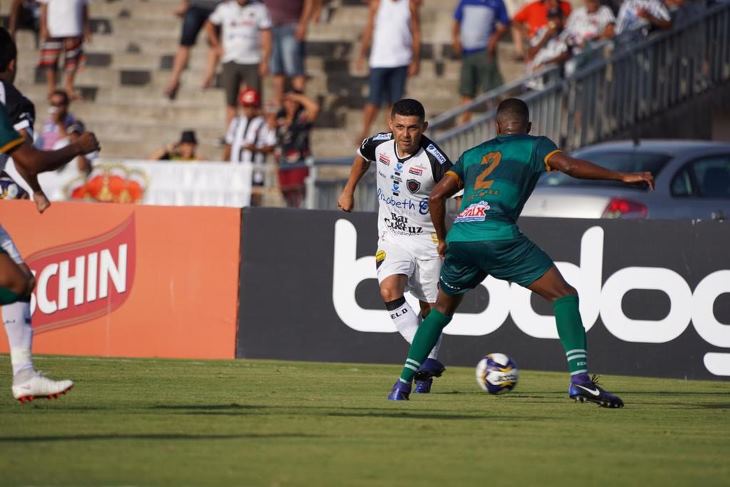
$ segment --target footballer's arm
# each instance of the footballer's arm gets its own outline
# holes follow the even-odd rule
[[[453,196],[462,188],[462,184],[458,175],[451,171],[447,171],[444,176],[431,191],[428,204],[431,217],[438,240],[438,253],[443,257],[445,256],[446,246],[446,227],[445,223],[446,205],[446,200]]]
[[[562,152],[558,151],[546,158],[546,162],[551,169],[557,170],[577,179],[610,180],[618,181],[628,184],[638,184],[643,183],[647,185],[650,189],[654,190],[654,180],[651,172],[638,172],[630,173],[613,171],[585,160],[574,158],[567,155]]]
[[[354,192],[360,180],[367,172],[372,162],[358,155],[354,159],[348,179],[342,192],[338,199],[338,208],[346,212],[351,212],[354,206]]]

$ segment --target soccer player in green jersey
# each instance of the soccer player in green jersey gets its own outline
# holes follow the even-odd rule
[[[8,233],[0,226],[0,305],[3,305],[3,319],[10,347],[13,376],[12,394],[20,402],[28,402],[40,397],[55,398],[65,393],[73,387],[73,382],[69,380],[52,380],[36,370],[32,364],[32,332],[29,307],[25,317],[8,311],[8,305],[29,303],[35,280],[28,266],[23,263],[19,253]],[[36,181],[38,173],[56,169],[80,154],[84,154],[100,149],[94,134],[83,134],[79,140],[62,149],[54,151],[40,151],[34,148],[28,139],[15,130],[3,103],[0,103],[0,156],[12,155],[16,168],[26,181],[30,179]],[[8,51],[0,51],[0,57]],[[45,208],[38,207],[40,212]]]
[[[626,173],[612,171],[583,160],[573,158],[561,152],[551,140],[545,137],[528,135],[531,128],[528,106],[520,99],[511,98],[500,103],[497,113],[498,136],[466,151],[430,193],[429,208],[439,242],[439,253],[445,260],[440,274],[438,299],[431,312],[420,326],[412,342],[405,365],[388,398],[392,400],[405,400],[409,398],[413,376],[452,317],[466,292],[478,285],[489,275],[521,285],[552,302],[560,340],[565,350],[570,374],[569,397],[582,402],[589,401],[605,407],[623,407],[622,399],[598,386],[596,379],[588,376],[586,335],[579,312],[577,291],[566,282],[548,255],[520,232],[516,222],[525,203],[543,171],[558,170],[576,178],[620,181],[627,184],[643,184],[653,189],[654,181],[650,172]],[[447,236],[445,228],[445,200],[461,189],[465,189],[460,212]]]

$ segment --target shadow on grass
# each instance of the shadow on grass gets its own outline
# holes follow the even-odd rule
[[[114,440],[159,440],[163,441],[176,440],[192,440],[196,441],[205,440],[226,440],[249,439],[270,439],[293,438],[324,438],[324,435],[315,435],[299,433],[281,433],[261,434],[257,433],[235,434],[203,434],[199,435],[191,434],[166,433],[152,434],[112,434],[67,435],[49,436],[20,436],[6,437],[0,436],[0,443],[23,443],[46,442],[85,441]]]
[[[462,414],[441,410],[417,411],[398,410],[366,407],[348,407],[308,406],[295,405],[291,406],[249,405],[231,404],[227,405],[215,404],[198,404],[194,405],[161,405],[153,406],[152,409],[170,410],[185,415],[213,415],[228,416],[266,414],[266,415],[295,413],[299,415],[334,417],[414,419],[423,420],[479,420],[488,419],[530,421],[536,421],[550,419],[545,417],[533,417],[523,416],[515,417],[493,416],[478,413],[470,414]]]

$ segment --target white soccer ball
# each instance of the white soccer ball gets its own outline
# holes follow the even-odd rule
[[[515,362],[507,355],[500,353],[490,353],[481,359],[476,366],[476,380],[481,389],[491,394],[501,394],[510,391],[516,386],[519,378],[519,371]]]

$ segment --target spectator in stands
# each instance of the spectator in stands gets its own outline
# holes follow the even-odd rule
[[[462,97],[462,104],[469,104],[477,94],[496,88],[503,83],[497,60],[497,43],[507,30],[509,20],[503,0],[461,0],[454,13],[454,20],[452,30],[452,41],[454,53],[462,57],[459,92]],[[471,112],[465,112],[462,117],[461,123],[468,122],[471,118]]]
[[[363,71],[366,56],[370,48],[369,63],[370,70],[368,100],[364,108],[362,132],[356,143],[368,136],[381,106],[386,105],[385,113],[389,115],[392,104],[404,96],[407,77],[417,75],[420,69],[421,34],[420,29],[420,0],[370,0],[367,24],[363,32],[361,49],[357,64],[358,71]]]
[[[59,173],[66,174],[71,178],[80,176],[86,179],[93,169],[93,163],[99,156],[98,150],[94,152],[77,156],[76,158],[56,171]],[[80,120],[76,120],[67,128],[68,136],[57,141],[54,145],[53,150],[61,149],[72,143],[76,143],[80,137],[86,130],[84,123]]]
[[[595,41],[611,39],[615,34],[615,16],[609,7],[601,4],[599,0],[584,0],[584,5],[575,9],[569,16],[567,21],[566,30],[575,42],[575,47],[574,51],[578,53],[584,50],[588,44]]]
[[[272,31],[273,43],[270,67],[273,78],[274,100],[278,106],[282,106],[284,93],[288,82],[294,90],[303,91],[305,87],[305,70],[304,66],[305,44],[308,26],[314,10],[316,0],[263,0],[270,13],[273,26]]]
[[[240,102],[243,112],[232,120],[227,132],[223,159],[235,163],[253,163],[252,184],[253,188],[262,188],[266,181],[266,157],[273,152],[277,143],[275,127],[270,127],[261,111],[261,98],[259,92],[251,88],[241,91]],[[262,194],[258,190],[253,192],[251,200],[251,206],[261,206],[262,200]]]
[[[622,41],[630,41],[639,37],[643,37],[653,30],[658,29],[664,30],[671,28],[672,24],[671,18],[668,10],[664,3],[660,0],[625,0],[620,8],[617,18],[616,32],[620,36]]]
[[[84,41],[91,43],[91,25],[89,19],[88,0],[38,0],[41,4],[40,15],[40,35],[43,42],[41,52],[40,66],[45,69],[49,97],[53,94],[57,84],[57,65],[62,52],[64,56],[64,66],[65,78],[64,87],[70,99],[77,99],[79,96],[74,87],[75,76],[82,58]]]
[[[518,11],[514,16],[512,20],[513,30],[513,36],[516,36],[515,46],[523,46],[523,39],[527,38],[527,45],[530,46],[531,41],[538,32],[547,24],[548,20],[547,15],[549,10],[559,8],[563,13],[563,17],[566,18],[571,14],[571,4],[563,0],[537,0],[527,4]],[[525,52],[518,52],[519,55],[525,55]]]
[[[69,112],[70,102],[70,98],[65,90],[57,89],[51,95],[49,100],[50,106],[48,110],[49,116],[43,124],[35,145],[42,150],[52,150],[58,141],[67,137],[69,133],[69,127],[76,121],[73,115]]]
[[[198,141],[194,130],[184,130],[179,141],[158,150],[150,156],[150,160],[159,160],[191,162],[205,159],[197,153]]]
[[[36,0],[13,0],[10,9],[8,24],[8,30],[14,40],[18,29],[26,29],[31,31],[35,34],[36,48],[39,44],[40,20],[40,3]]]
[[[195,45],[198,34],[209,17],[221,0],[183,0],[180,6],[174,13],[183,19],[180,41],[173,63],[172,74],[164,93],[171,100],[175,99],[179,90],[182,73],[187,66],[189,60],[191,47]],[[211,48],[208,58],[208,64],[202,85],[204,89],[210,86],[215,75],[215,70],[217,63],[217,52]]]
[[[230,125],[236,113],[239,94],[242,84],[261,94],[262,86],[262,78],[268,74],[268,64],[271,51],[271,21],[268,11],[263,4],[250,2],[246,0],[227,0],[217,6],[206,23],[206,29],[213,49],[218,50],[223,63],[222,80],[226,101],[226,128]],[[216,30],[216,25],[221,29],[220,38]]]
[[[704,2],[688,0],[665,0],[664,3],[669,12],[673,27],[677,27],[685,24],[703,13],[707,6]]]
[[[574,43],[570,37],[569,33],[564,29],[564,21],[563,10],[559,8],[554,8],[548,12],[548,23],[542,28],[532,37],[528,51],[528,72],[535,72],[546,66],[562,64],[569,59],[572,53],[572,46]]]
[[[300,92],[293,91],[285,94],[284,101],[284,106],[277,115],[278,137],[277,155],[279,167],[279,184],[284,198],[288,207],[300,207],[305,197],[305,181],[310,171],[306,164],[311,157],[310,140],[310,132],[319,114],[320,108],[318,103]]]

